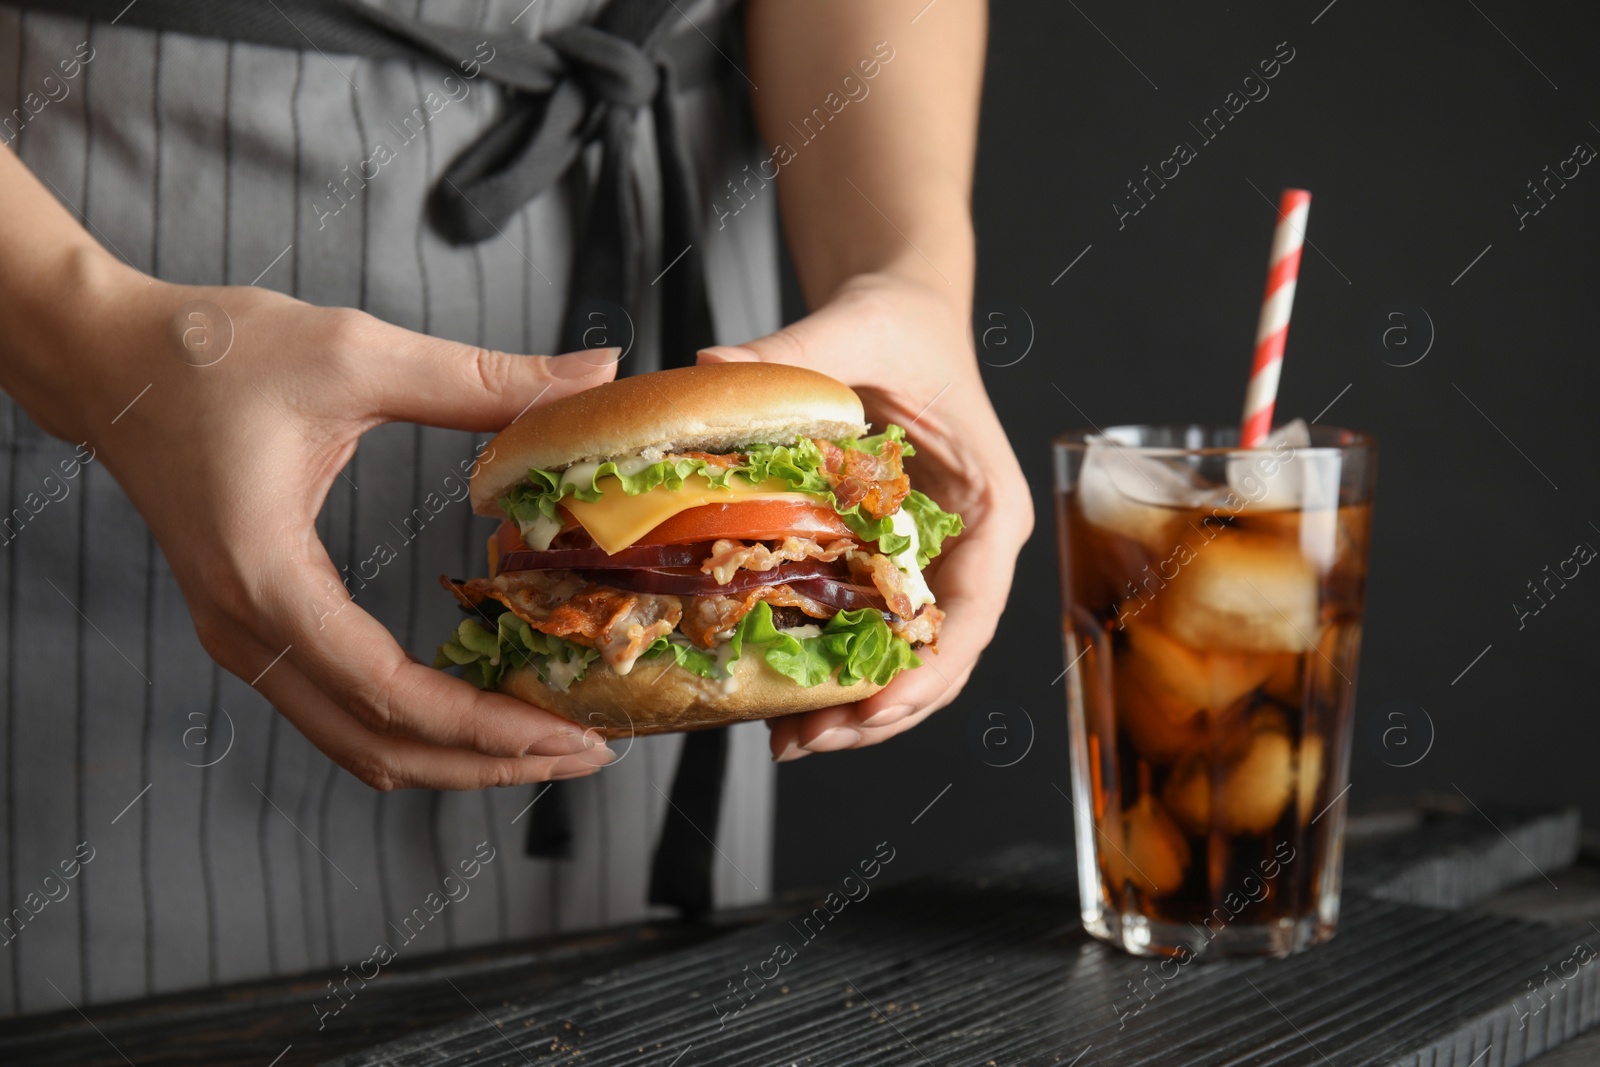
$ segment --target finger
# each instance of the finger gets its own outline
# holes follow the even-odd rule
[[[958,539],[942,558],[946,561],[935,577],[940,605],[947,613],[935,651],[921,651],[922,667],[900,672],[887,687],[863,701],[829,707],[779,720],[769,740],[775,760],[788,761],[803,753],[835,751],[875,744],[906,731],[955,699],[964,686],[983,651],[993,637],[1006,597],[998,591],[1008,590],[1014,573],[1009,531],[1002,523],[980,524],[969,536]]]
[[[909,368],[923,368],[927,353],[904,351],[905,339],[892,330],[883,330],[830,308],[825,308],[774,333],[738,346],[717,346],[699,350],[696,361],[702,364],[734,362],[773,362],[804,367],[827,374],[859,391],[876,421],[916,423],[938,397],[948,390],[953,380],[940,376],[921,383]],[[894,391],[882,388],[884,382],[899,383]]]
[[[504,694],[482,691],[469,683],[410,658],[385,628],[350,599],[320,542],[314,542],[306,549],[316,558],[292,562],[281,570],[264,610],[288,649],[285,657],[327,696],[373,733],[466,749],[498,757],[557,756],[605,746],[598,734],[553,713]]]
[[[909,347],[917,343],[907,336],[902,318],[867,301],[831,303],[773,333],[736,346],[712,346],[697,352],[697,361],[704,363],[760,360],[803,366],[825,372],[849,384],[904,381],[908,367],[920,367],[926,360],[927,352]]]
[[[941,695],[924,706],[916,707],[908,714],[898,717],[870,716],[858,726],[862,739],[860,743],[851,747],[863,747],[877,744],[911,730],[954,701],[969,681],[972,672],[969,670],[954,679]]]
[[[838,705],[768,721],[770,730],[769,745],[775,762],[789,762],[814,753],[840,751],[875,745],[912,729],[953,701],[971,676],[969,671],[952,680],[936,698],[919,707],[912,705],[893,705],[884,712],[869,713],[861,703]]]
[[[279,662],[263,675],[257,687],[288,720],[322,752],[367,785],[380,790],[404,788],[477,789],[591,775],[613,760],[616,754],[604,749],[557,757],[498,758],[456,748],[439,747],[410,739],[379,736],[366,728],[333,702],[290,662]]]
[[[717,363],[742,362],[760,362],[761,356],[751,348],[743,346],[713,346],[699,351],[696,356],[696,362],[701,365]]]
[[[871,342],[862,336],[862,323],[857,319],[839,313],[831,304],[766,336],[737,345],[713,346],[698,351],[698,363],[743,362],[776,362],[825,370],[836,364],[853,367],[859,357],[877,361],[869,347]]]
[[[798,747],[798,735],[804,718],[804,714],[791,714],[764,720],[769,728],[769,748],[774,762],[786,762],[804,757],[810,753]]]
[[[519,355],[456,343],[385,325],[368,347],[381,353],[381,371],[368,382],[370,414],[382,419],[477,431],[499,431],[534,407],[613,379],[621,349],[590,349],[553,357]]]
[[[788,762],[821,751],[833,751],[854,746],[859,739],[859,732],[855,730],[858,704],[842,704],[767,720],[770,732],[769,747],[776,762]]]

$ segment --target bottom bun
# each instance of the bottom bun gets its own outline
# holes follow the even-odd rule
[[[628,675],[619,675],[602,664],[593,664],[582,679],[563,692],[546,685],[531,668],[507,671],[500,684],[500,691],[547,709],[611,738],[702,729],[743,721],[791,714],[862,700],[880,691],[884,687],[865,679],[846,687],[831,678],[813,687],[804,687],[769,667],[760,656],[744,656],[733,665],[731,684],[701,677],[670,662],[640,661]]]

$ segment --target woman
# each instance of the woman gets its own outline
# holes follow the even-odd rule
[[[363,960],[382,941],[402,955],[641,917],[645,869],[682,737],[652,738],[613,753],[559,718],[427,667],[451,616],[435,576],[472,571],[487,531],[457,495],[475,450],[489,434],[557,397],[680,357],[694,317],[681,296],[705,280],[715,340],[697,359],[802,362],[854,385],[874,422],[911,425],[919,486],[969,520],[934,583],[948,618],[932,668],[905,673],[873,699],[769,723],[773,759],[873,744],[910,728],[956,696],[993,632],[1031,516],[1026,486],[983,390],[968,339],[974,256],[969,204],[986,12],[977,0],[668,3],[585,0],[385,0],[357,13],[399,44],[358,27],[345,54],[313,4],[200,4],[85,5],[93,19],[0,7],[0,225],[0,386],[6,394],[5,521],[5,893],[0,1011],[43,1011]],[[754,725],[733,729],[714,878],[720,905],[761,896],[770,854],[772,773]],[[571,778],[572,859],[523,855],[532,789],[484,789]],[[811,315],[780,330],[773,220],[779,206]],[[605,145],[567,167],[547,142],[565,92],[576,137]],[[703,219],[680,254],[674,162],[686,163]],[[529,169],[561,173],[506,192],[503,131]],[[560,41],[551,90],[519,44]],[[564,335],[578,352],[552,359],[508,354],[554,350]],[[765,141],[741,136],[748,99]],[[589,282],[610,298],[582,305]]]

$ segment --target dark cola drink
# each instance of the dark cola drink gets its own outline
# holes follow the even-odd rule
[[[1285,955],[1332,936],[1337,924],[1344,813],[1375,455],[1370,440],[1344,431],[1291,425],[1257,451],[1229,451],[1227,431],[1130,427],[1057,442],[1058,511],[1080,883],[1084,924],[1092,934],[1144,955]]]

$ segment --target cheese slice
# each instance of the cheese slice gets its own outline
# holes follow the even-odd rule
[[[635,495],[626,494],[615,476],[605,476],[595,483],[603,494],[596,502],[587,503],[568,496],[561,503],[587,531],[602,550],[611,555],[632,545],[661,523],[684,511],[709,504],[764,501],[788,501],[817,504],[823,499],[812,494],[789,491],[781,479],[773,479],[760,485],[751,485],[738,478],[731,478],[725,488],[714,488],[701,475],[690,475],[680,490],[671,490],[661,486]]]

